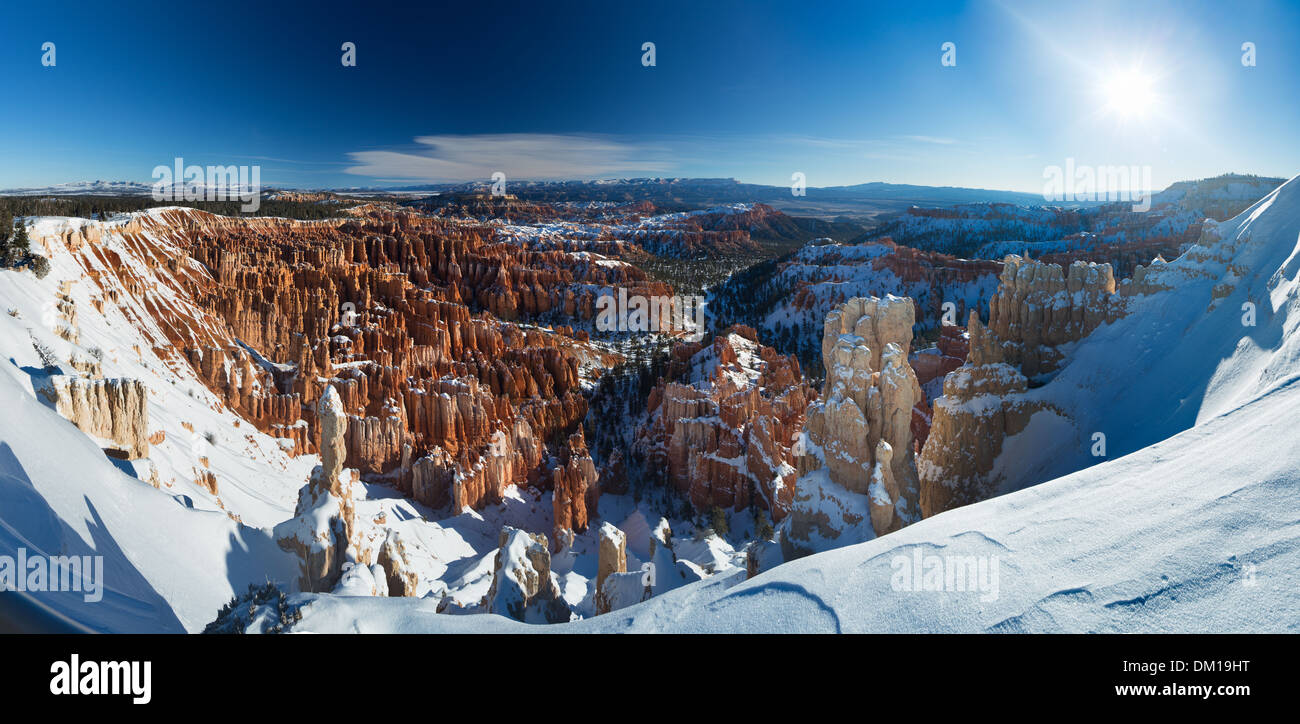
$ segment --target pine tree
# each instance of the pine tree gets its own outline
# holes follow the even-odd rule
[[[25,226],[20,221],[4,249],[4,266],[11,267],[18,265],[27,259],[30,253],[30,244]]]
[[[12,214],[8,210],[4,210],[0,215],[0,266],[11,266],[11,260],[10,237],[12,232],[13,224]]]
[[[30,244],[28,235],[25,224],[20,222],[17,227],[10,242],[10,247],[17,256],[19,260],[25,259],[30,253]]]
[[[7,209],[0,209],[0,262],[7,258],[7,251],[9,238],[13,227],[13,220],[12,213]]]

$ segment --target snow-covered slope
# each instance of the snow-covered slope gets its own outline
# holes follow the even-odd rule
[[[200,629],[232,595],[268,578],[288,578],[296,573],[297,562],[279,550],[266,531],[240,524],[221,511],[196,509],[190,495],[161,491],[117,468],[96,443],[35,398],[10,375],[0,375],[0,505],[0,555],[15,557],[21,547],[30,556],[103,556],[103,601],[87,602],[81,592],[43,592],[33,601],[94,631],[179,632]]]
[[[225,409],[188,368],[162,353],[167,345],[156,310],[191,319],[196,329],[203,326],[204,314],[178,291],[173,276],[205,271],[165,261],[186,258],[172,241],[147,231],[133,238],[118,233],[134,218],[150,218],[160,210],[103,222],[57,218],[36,219],[31,228],[34,249],[49,255],[52,270],[44,280],[25,272],[0,271],[0,507],[0,556],[15,557],[21,547],[29,555],[104,555],[104,600],[87,603],[79,592],[26,596],[28,604],[45,607],[97,631],[200,631],[220,607],[249,584],[292,577],[298,564],[270,540],[268,527],[292,514],[296,491],[311,468],[311,459],[289,457],[279,443]],[[39,392],[52,376],[141,380],[147,389],[148,457],[116,461],[105,455],[103,441],[93,439],[60,416]],[[102,232],[98,244],[72,248],[67,242],[91,226]],[[220,485],[215,493],[199,484],[203,470]]]
[[[1105,435],[1109,457],[1127,454],[1222,414],[1294,381],[1300,374],[1300,179],[1292,179],[1231,221],[1207,226],[1200,241],[1175,261],[1151,267],[1145,282],[1165,289],[1133,298],[1126,316],[1096,330],[1071,352],[1066,367],[1033,395],[1071,414],[1084,441],[1097,432]],[[1073,457],[1073,469],[1096,462],[1085,447],[1069,451],[1042,451],[1046,456]]]

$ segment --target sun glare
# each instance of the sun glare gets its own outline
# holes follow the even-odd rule
[[[1137,69],[1128,69],[1113,72],[1103,79],[1103,93],[1108,111],[1124,118],[1141,118],[1147,116],[1154,108],[1157,100],[1152,77]]]

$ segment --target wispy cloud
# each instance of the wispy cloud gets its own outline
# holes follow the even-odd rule
[[[432,135],[415,138],[417,149],[404,151],[396,150],[355,151],[348,154],[355,164],[347,169],[348,173],[370,177],[441,182],[487,179],[499,171],[514,179],[582,179],[634,174],[658,174],[672,171],[675,166],[663,148],[594,135],[550,134],[485,134],[481,135]]]

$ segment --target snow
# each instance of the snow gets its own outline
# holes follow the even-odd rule
[[[268,577],[288,579],[296,574],[296,561],[280,551],[265,531],[240,524],[221,512],[192,508],[191,497],[165,493],[119,470],[97,444],[36,399],[8,373],[0,378],[0,477],[0,555],[14,556],[19,548],[26,548],[29,555],[103,555],[105,596],[100,603],[87,604],[79,593],[43,593],[39,602],[95,631],[199,631],[234,594]]]
[[[1300,394],[1300,184],[1295,178],[1152,273],[1150,280],[1171,288],[1132,300],[1128,314],[1080,341],[1055,379],[1024,395],[1067,414],[1037,413],[1023,433],[1007,440],[997,464],[1042,478],[1075,472],[933,517],[877,539],[871,535],[866,496],[833,496],[864,519],[855,537],[826,542],[840,547],[777,566],[746,582],[743,551],[720,537],[684,534],[672,539],[679,562],[665,578],[661,546],[656,545],[657,596],[596,618],[590,608],[596,557],[594,529],[551,561],[562,596],[583,619],[553,626],[528,625],[482,612],[502,525],[550,531],[550,495],[510,487],[501,505],[451,516],[422,507],[380,484],[357,485],[356,516],[399,532],[420,578],[420,598],[294,594],[303,614],[295,632],[422,632],[1051,631],[1290,631],[1300,623],[1300,430],[1291,424]],[[0,468],[0,554],[103,555],[105,598],[91,605],[77,592],[45,594],[35,604],[96,631],[198,631],[251,583],[296,580],[298,561],[275,545],[269,530],[288,519],[317,456],[290,457],[278,442],[227,412],[188,369],[153,353],[163,335],[132,293],[96,309],[98,291],[86,270],[104,271],[97,258],[73,253],[52,240],[50,277],[0,270]],[[166,433],[147,459],[122,464],[48,407],[35,393],[50,375],[32,340],[52,351],[60,374],[75,374],[67,360],[102,349],[104,376],[142,379],[149,389],[149,431]],[[106,233],[103,241],[145,285],[152,305],[201,319],[163,265],[150,264],[116,234]],[[974,561],[998,573],[977,590],[898,585],[898,574],[917,560]],[[606,521],[627,521],[630,569],[649,558],[650,520],[628,496],[604,496],[599,504]],[[55,334],[66,322],[50,304],[66,282],[77,309],[78,342]],[[192,482],[197,457],[205,457],[220,486],[216,497]],[[37,237],[96,222],[40,218]],[[343,591],[364,594],[374,571],[350,571]],[[1094,431],[1106,435],[1108,457],[1093,458],[1088,448]],[[1256,326],[1243,326],[1245,303],[1255,304]],[[754,363],[738,348],[745,375]],[[172,241],[149,238],[163,252]]]

